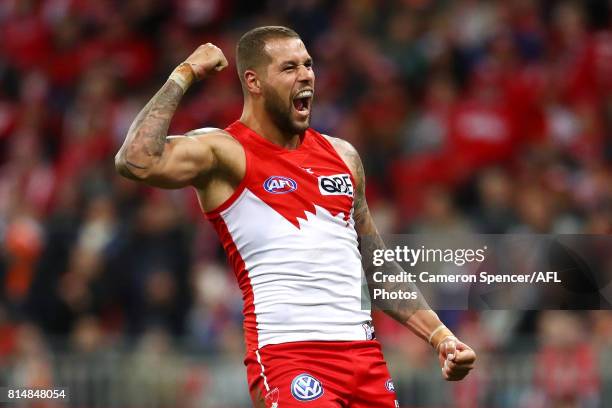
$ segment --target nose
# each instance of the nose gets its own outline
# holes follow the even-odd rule
[[[311,66],[301,65],[299,66],[298,75],[298,81],[303,82],[305,82],[311,84],[314,82],[314,78],[315,78],[314,72]]]

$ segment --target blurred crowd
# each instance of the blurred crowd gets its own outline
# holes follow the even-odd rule
[[[242,354],[241,296],[212,229],[205,220],[192,190],[162,191],[140,186],[115,174],[113,159],[134,117],[177,65],[204,41],[218,45],[230,60],[230,69],[191,87],[171,124],[171,135],[206,126],[225,127],[241,114],[242,96],[233,63],[235,43],[242,33],[257,25],[288,25],[300,33],[314,59],[316,78],[313,128],[349,140],[360,152],[366,169],[368,201],[382,233],[543,233],[610,234],[612,228],[612,7],[608,1],[498,0],[361,0],[357,1],[291,0],[246,1],[236,0],[4,0],[0,6],[0,367],[23,355],[24,374],[45,376],[34,358],[51,350],[73,350],[76,354],[117,347],[140,349],[159,340],[168,348],[180,346],[199,352],[231,355]],[[597,406],[603,388],[598,359],[612,338],[612,316],[606,312],[584,314],[560,313],[547,319],[541,313],[504,313],[444,312],[443,319],[478,350],[511,351],[514,336],[530,335],[540,362],[566,379],[537,374],[526,406],[537,407],[538,396],[547,395],[577,406]],[[408,363],[419,367],[426,344],[379,315],[378,336]],[[487,379],[477,371],[456,393],[467,408],[482,399]],[[574,328],[573,336],[556,336],[560,326]],[[558,350],[564,350],[564,366],[560,365]]]

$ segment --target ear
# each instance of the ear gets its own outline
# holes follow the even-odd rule
[[[253,70],[246,70],[244,73],[245,86],[246,86],[248,92],[254,94],[261,94],[261,84],[257,73]]]

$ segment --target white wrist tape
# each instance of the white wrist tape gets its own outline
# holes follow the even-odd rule
[[[446,327],[444,324],[440,324],[429,336],[428,341],[429,344],[431,344],[431,342],[435,334]]]
[[[182,63],[174,69],[174,71],[170,74],[169,79],[175,82],[182,90],[184,94],[192,83],[194,79],[194,75],[193,71],[191,67],[188,63]]]
[[[174,81],[182,90],[184,95],[187,90],[190,84],[187,78],[180,72],[175,71],[169,76],[169,80],[170,80]]]

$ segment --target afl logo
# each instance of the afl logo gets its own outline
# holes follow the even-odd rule
[[[266,191],[273,194],[282,194],[291,192],[297,190],[297,183],[292,179],[287,177],[279,176],[271,176],[264,182],[263,186]]]
[[[291,392],[294,398],[300,401],[311,401],[316,399],[323,395],[323,387],[321,383],[315,378],[308,374],[304,373],[299,375],[294,378],[291,384]]]

